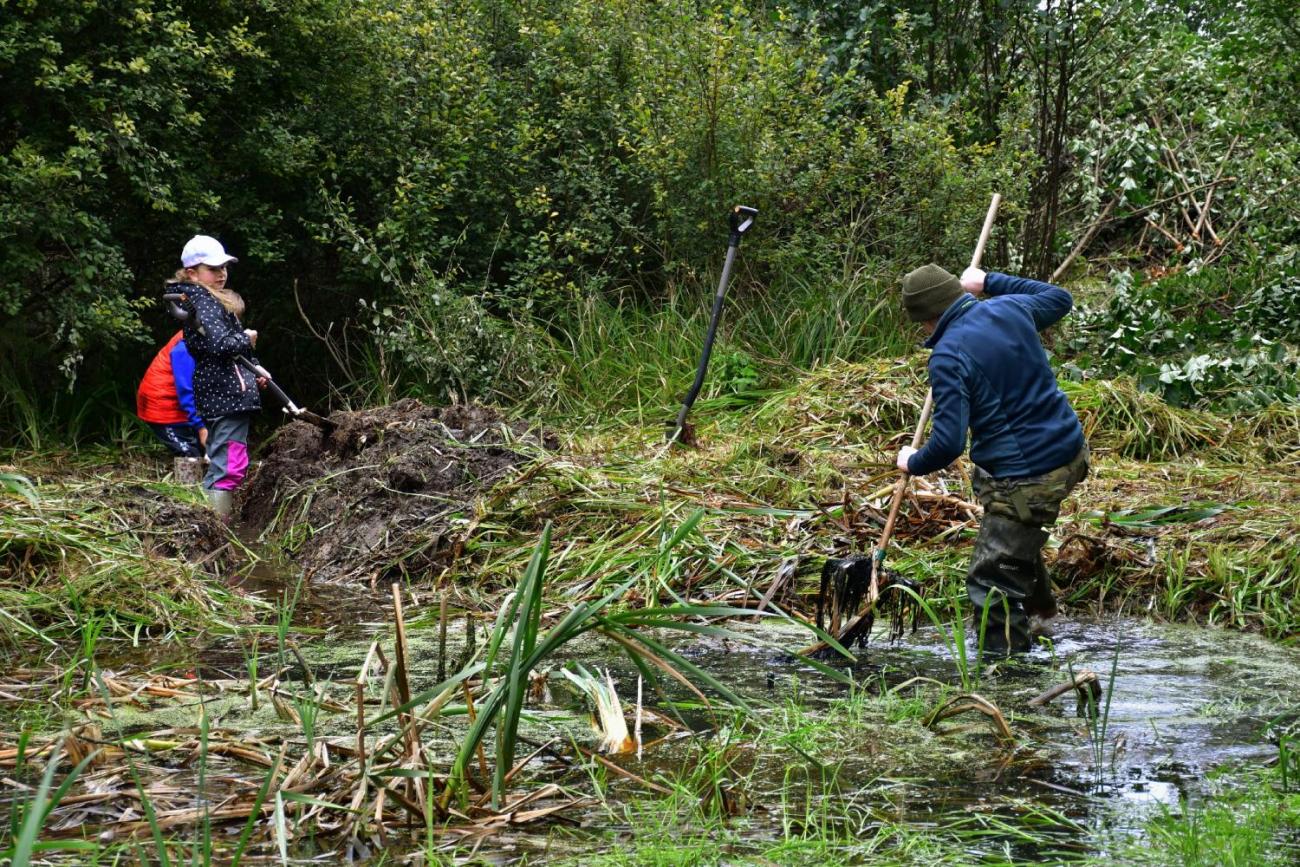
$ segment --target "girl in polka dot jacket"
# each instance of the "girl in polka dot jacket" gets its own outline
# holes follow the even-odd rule
[[[241,295],[226,288],[228,264],[236,262],[213,237],[197,235],[184,246],[180,282],[170,285],[167,291],[184,295],[183,305],[191,314],[184,324],[184,340],[194,360],[193,390],[198,412],[208,425],[207,448],[210,464],[202,485],[217,512],[226,516],[232,513],[232,492],[243,482],[248,464],[248,439],[252,415],[261,409],[259,389],[264,384],[235,360],[240,355],[256,363],[252,355],[258,333],[244,328],[239,318],[246,309]]]

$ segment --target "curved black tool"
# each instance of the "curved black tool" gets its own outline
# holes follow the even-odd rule
[[[328,432],[334,429],[335,424],[315,413],[296,405],[292,399],[277,384],[265,368],[242,355],[235,355],[235,361],[258,377],[264,378],[266,383],[265,387],[282,403],[285,412],[297,418],[322,428]]]
[[[688,445],[695,444],[693,429],[686,421],[688,414],[700,391],[706,374],[727,288],[736,256],[742,237],[751,227],[758,212],[755,208],[744,206],[735,206],[729,214],[730,235],[724,267],[714,299],[709,326],[694,382],[685,397],[675,420],[665,423],[668,428],[667,437],[669,442],[680,441]]]

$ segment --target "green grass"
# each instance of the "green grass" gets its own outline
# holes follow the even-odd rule
[[[675,291],[654,310],[632,301],[611,303],[602,299],[588,299],[550,329],[542,366],[550,380],[526,402],[532,409],[575,425],[620,423],[657,426],[673,416],[695,373],[709,319],[713,287],[701,285],[698,289]],[[802,377],[802,372],[838,359],[860,359],[901,353],[914,341],[892,299],[892,285],[863,271],[817,278],[794,279],[765,293],[750,292],[733,285],[727,301],[701,401],[713,399],[735,406],[754,402],[770,389],[785,387]]]
[[[1221,778],[1215,796],[1193,803],[1185,802],[1176,808],[1165,807],[1147,822],[1145,833],[1147,840],[1145,847],[1131,847],[1131,863],[1169,864],[1185,867],[1253,867],[1257,865],[1291,865],[1300,858],[1300,794],[1280,791],[1270,775],[1237,783]]]
[[[96,637],[114,636],[131,640],[175,632],[192,633],[205,629],[233,629],[228,618],[247,607],[239,596],[229,591],[215,576],[190,563],[157,551],[172,536],[182,551],[186,548],[185,527],[165,525],[150,528],[139,523],[139,510],[154,501],[142,495],[141,480],[120,479],[114,484],[68,480],[33,486],[37,499],[16,509],[0,503],[0,619],[7,625],[0,633],[10,642],[36,640],[49,642],[64,634],[88,640],[92,626]],[[179,492],[152,482],[157,503]]]

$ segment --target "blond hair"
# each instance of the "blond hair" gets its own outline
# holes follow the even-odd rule
[[[189,272],[194,269],[182,268],[176,271],[171,282],[186,282],[201,285],[229,312],[240,318],[244,314],[246,307],[244,300],[240,294],[230,289],[218,289],[198,283],[190,277]]]

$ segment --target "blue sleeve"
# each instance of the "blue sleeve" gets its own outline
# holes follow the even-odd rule
[[[969,392],[964,361],[954,353],[936,352],[931,355],[928,366],[934,405],[930,437],[921,449],[908,459],[908,470],[911,475],[926,475],[944,468],[958,458],[965,450],[967,430],[969,426]]]
[[[171,367],[178,402],[189,418],[189,424],[197,430],[205,425],[197,410],[193,390],[193,377],[195,364],[183,339],[176,343],[170,354]]]
[[[1037,330],[1042,330],[1063,318],[1072,309],[1073,299],[1069,292],[1062,288],[1045,282],[989,271],[985,281],[984,293],[991,297],[1010,295],[1016,296],[1016,302],[1030,313]]]

